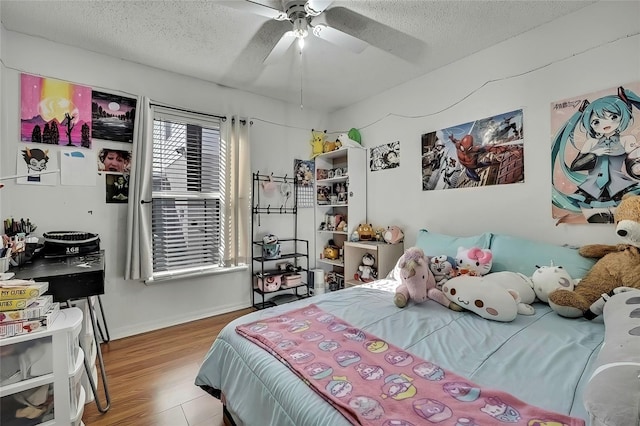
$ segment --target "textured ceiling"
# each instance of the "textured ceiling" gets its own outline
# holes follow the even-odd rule
[[[107,0],[97,1],[22,1],[0,0],[2,23],[7,30],[23,33],[190,76],[282,100],[298,105],[302,95],[305,108],[332,111],[347,106],[584,7],[596,1],[546,0],[519,1],[445,0],[366,0],[332,1],[321,17],[332,27],[366,41],[368,45],[360,54],[308,35],[302,56],[294,45],[275,61],[264,64],[263,60],[283,32],[291,28],[290,22],[280,22],[243,10],[227,1],[176,0],[130,1]],[[280,1],[258,0],[261,4],[279,8]]]

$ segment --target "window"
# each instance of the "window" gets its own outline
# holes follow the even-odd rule
[[[221,136],[221,118],[155,106],[153,116],[152,224],[153,279],[224,267],[225,251],[224,209],[225,203],[225,178],[227,174],[226,145]]]

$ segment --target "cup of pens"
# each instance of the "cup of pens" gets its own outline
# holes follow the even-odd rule
[[[9,269],[10,261],[10,256],[6,255],[2,257],[0,257],[0,273],[4,273],[5,272]]]

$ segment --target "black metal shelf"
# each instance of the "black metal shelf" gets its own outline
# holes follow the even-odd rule
[[[258,262],[276,261],[286,259],[293,259],[301,257],[308,257],[308,254],[300,253],[289,253],[287,254],[283,254],[280,256],[276,258],[265,258],[261,256],[255,257],[252,259]],[[302,241],[304,240],[299,240]]]
[[[301,287],[306,287],[307,285],[308,284],[303,282],[294,286],[284,287],[280,287],[280,289],[279,290],[271,291],[263,291],[256,287],[255,286],[253,290],[257,293],[263,295],[275,294],[294,289]]]
[[[262,249],[266,244],[261,240],[252,242],[252,306],[258,309],[262,309],[278,305],[281,299],[283,304],[287,301],[296,300],[310,296],[307,280],[307,273],[309,269],[309,240],[297,239],[297,189],[295,178],[295,174],[280,176],[262,174],[258,172],[253,174],[253,199],[255,204],[252,208],[253,217],[251,233],[252,238],[256,238],[255,225],[260,226],[260,216],[265,215],[285,215],[293,219],[293,238],[279,238],[278,242],[281,246],[282,254],[276,258],[270,258],[262,256]],[[257,279],[277,275],[284,275],[291,272],[273,268],[275,262],[289,260],[302,276],[302,283],[286,287],[282,287],[278,290],[270,292],[264,292],[257,287]],[[273,182],[291,185],[293,197],[280,206],[264,205],[260,199],[261,187],[264,182]],[[265,300],[266,295],[273,295],[270,300]],[[300,290],[304,290],[304,294],[299,294]]]
[[[285,301],[278,303],[278,301],[273,301],[273,299],[265,300],[261,302],[256,302],[253,306],[257,309],[263,309],[276,306],[283,303],[287,303],[296,300],[304,299],[305,298],[310,297],[309,293],[301,295],[288,294],[292,297],[288,298],[287,299],[285,294],[280,296],[285,296]],[[277,299],[279,296],[274,297]]]
[[[299,273],[304,276],[303,272],[308,272],[308,269],[302,268],[299,269],[295,271],[283,271],[278,269],[268,270],[264,270],[256,272],[255,271],[255,276],[258,277],[267,277],[277,275],[285,275],[290,274]]]

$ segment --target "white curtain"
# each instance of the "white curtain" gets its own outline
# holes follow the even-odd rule
[[[125,279],[132,280],[145,280],[153,276],[153,260],[151,223],[152,207],[153,128],[153,114],[148,97],[139,97],[135,122],[136,133],[134,137],[133,156],[134,166],[131,171],[129,186],[129,196],[127,220],[127,247]]]
[[[226,237],[224,259],[224,266],[233,266],[248,263],[251,243],[251,176],[250,153],[250,128],[251,124],[248,119],[234,116],[230,123],[223,127],[223,137],[227,142],[227,158],[225,182],[225,200],[224,219],[226,227],[225,233]]]

